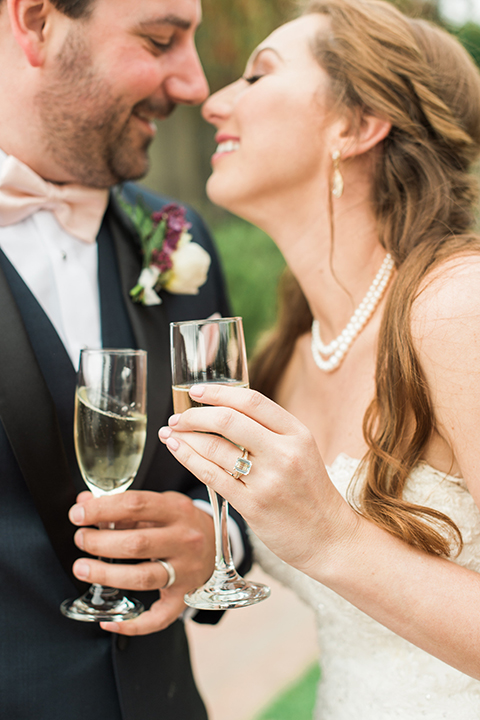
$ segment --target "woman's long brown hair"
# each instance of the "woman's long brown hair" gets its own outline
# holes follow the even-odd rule
[[[382,144],[372,195],[380,241],[394,258],[398,272],[388,297],[380,331],[377,359],[375,396],[364,417],[364,435],[369,449],[362,463],[362,487],[355,493],[355,506],[364,516],[410,544],[437,555],[446,555],[461,548],[461,535],[455,523],[442,512],[403,501],[403,489],[413,468],[417,465],[436,425],[428,387],[415,352],[411,331],[411,307],[427,274],[448,258],[480,250],[480,238],[473,232],[477,185],[470,169],[480,150],[480,75],[469,55],[453,37],[424,21],[407,18],[391,5],[380,0],[311,0],[303,12],[326,14],[330,19],[330,31],[319,34],[312,49],[319,63],[329,73],[333,97],[344,107],[389,119],[392,129]],[[253,357],[251,372],[251,385],[272,398],[299,337],[309,331],[313,317],[298,282],[286,271],[281,284],[278,324]]]

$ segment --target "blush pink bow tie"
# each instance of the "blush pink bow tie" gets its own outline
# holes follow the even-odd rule
[[[73,184],[57,185],[44,180],[30,168],[13,156],[9,156],[4,162],[0,175],[0,226],[7,226],[18,222],[33,214],[38,210],[43,209],[52,211],[63,228],[73,236],[87,243],[93,243],[98,233],[108,202],[108,190],[85,187]]]

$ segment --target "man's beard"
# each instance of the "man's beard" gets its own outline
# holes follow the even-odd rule
[[[51,158],[78,183],[92,187],[105,188],[126,180],[133,180],[143,177],[149,169],[148,150],[152,138],[141,133],[132,123],[132,113],[137,110],[160,117],[167,117],[175,107],[169,100],[144,100],[133,107],[128,105],[121,97],[114,97],[107,81],[95,74],[91,63],[89,50],[81,37],[71,34],[65,43],[57,58],[58,67],[56,80],[50,86],[37,94],[36,100],[42,125],[44,147]]]

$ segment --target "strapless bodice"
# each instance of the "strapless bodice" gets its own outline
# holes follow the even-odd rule
[[[359,610],[332,591],[281,561],[253,535],[256,559],[267,572],[292,589],[314,609],[317,621],[322,675],[319,686],[315,716],[317,720],[480,720],[480,683],[458,671],[401,638]],[[480,573],[480,513],[463,480],[440,472],[425,463],[421,463],[411,472],[403,497],[413,503],[434,508],[448,515],[462,531],[464,547],[456,562]],[[360,461],[341,454],[328,469],[331,480],[344,496]]]

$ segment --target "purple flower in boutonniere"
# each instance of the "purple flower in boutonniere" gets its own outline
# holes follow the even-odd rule
[[[194,242],[189,231],[191,224],[186,221],[186,209],[173,203],[164,206],[160,211],[152,213],[139,197],[137,206],[131,206],[120,197],[120,203],[133,222],[140,238],[143,255],[143,267],[136,284],[130,291],[130,295],[134,301],[146,305],[159,305],[162,301],[157,293],[162,289],[175,294],[198,294],[198,290],[206,281],[211,260],[210,256],[201,246]]]

